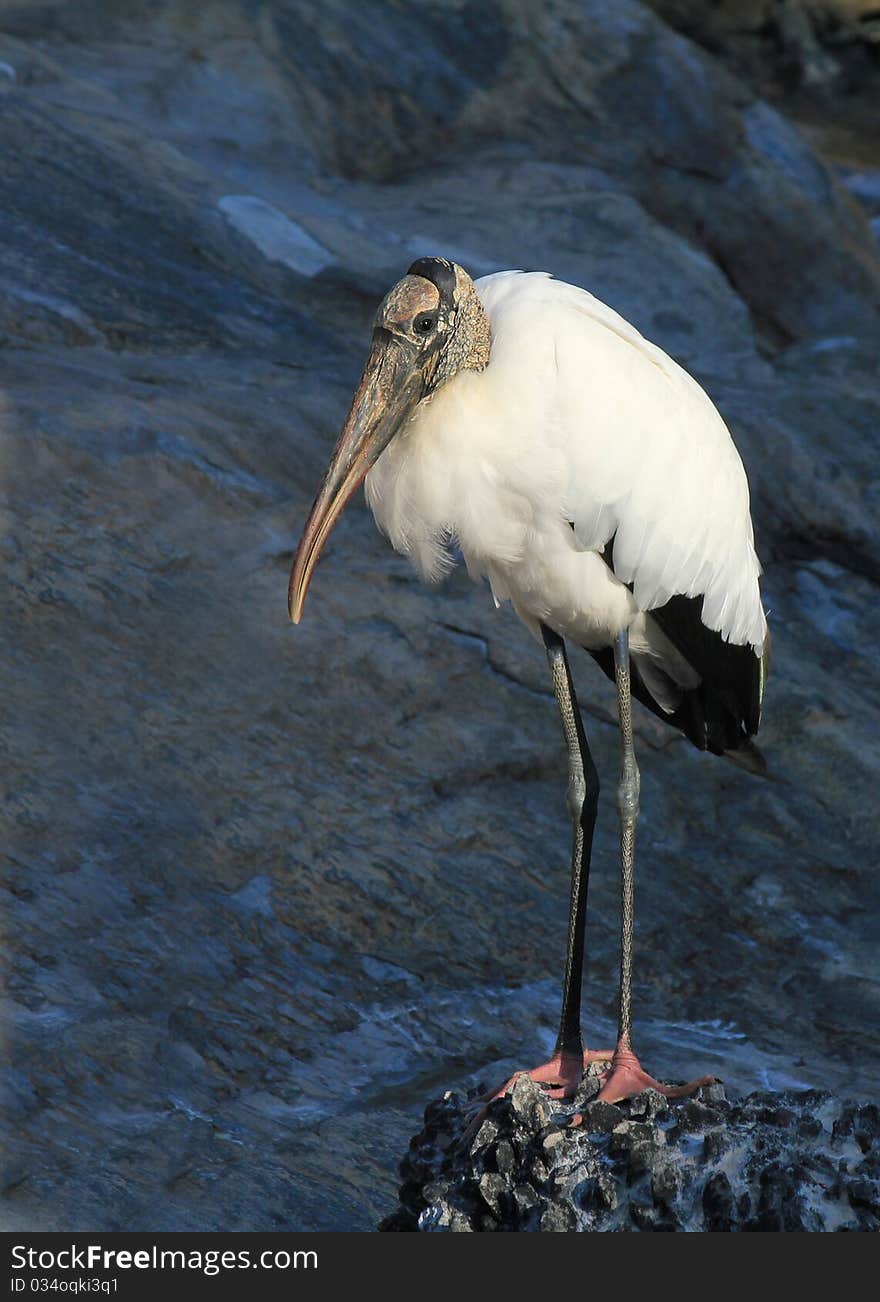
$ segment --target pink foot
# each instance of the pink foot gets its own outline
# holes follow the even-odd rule
[[[556,1099],[568,1099],[574,1096],[586,1070],[592,1062],[606,1062],[606,1070],[610,1070],[613,1057],[612,1050],[586,1050],[581,1054],[562,1051],[555,1053],[551,1059],[533,1069],[516,1071],[498,1090],[484,1095],[483,1101],[487,1103],[506,1095],[520,1077],[527,1076],[537,1083],[550,1086],[545,1091],[548,1097]]]
[[[574,1096],[587,1068],[594,1062],[604,1063],[606,1070],[610,1069],[613,1055],[611,1050],[586,1050],[581,1054],[557,1051],[549,1061],[533,1069],[516,1071],[499,1089],[484,1094],[476,1111],[459,1140],[459,1147],[465,1151],[476,1135],[487,1113],[488,1104],[507,1095],[520,1077],[527,1076],[535,1082],[550,1087],[545,1090],[547,1096],[554,1099],[568,1099]]]
[[[610,1071],[598,1096],[600,1100],[613,1103],[628,1099],[648,1088],[654,1089],[668,1098],[680,1098],[689,1096],[701,1087],[715,1083],[717,1078],[705,1076],[680,1086],[670,1086],[659,1082],[644,1071],[637,1057],[630,1048],[619,1044],[613,1056]],[[577,1124],[576,1118],[571,1124]]]

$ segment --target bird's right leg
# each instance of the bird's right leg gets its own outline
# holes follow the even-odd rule
[[[580,1019],[586,909],[592,846],[599,792],[599,780],[583,727],[563,639],[543,624],[542,632],[568,754],[567,804],[573,827],[573,839],[569,928],[560,1024],[554,1053],[548,1062],[526,1072],[517,1072],[491,1097],[499,1097],[506,1093],[519,1076],[525,1074],[537,1082],[546,1084],[551,1097],[567,1098],[574,1094],[586,1067],[596,1061],[611,1061],[613,1051],[585,1049],[582,1041]]]
[[[624,630],[615,637],[614,652],[621,744],[621,776],[617,796],[620,828],[621,898],[621,948],[618,1041],[609,1073],[605,1079],[599,1098],[609,1102],[617,1102],[631,1097],[645,1089],[651,1088],[671,1098],[684,1097],[713,1082],[715,1078],[706,1076],[680,1086],[670,1086],[660,1082],[644,1071],[632,1045],[632,976],[634,937],[634,860],[636,827],[639,809],[640,777],[634,750],[629,641],[628,630]]]

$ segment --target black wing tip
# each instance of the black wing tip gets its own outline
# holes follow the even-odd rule
[[[683,733],[696,749],[730,759],[740,767],[756,775],[769,776],[765,759],[751,737],[757,732],[760,719],[760,704],[755,687],[760,663],[750,647],[741,647],[723,643],[720,635],[705,629],[706,638],[716,639],[719,647],[730,648],[723,664],[703,662],[696,668],[710,669],[710,675],[691,689],[682,689],[681,704],[672,712],[665,711],[655,700],[641,675],[637,661],[631,659],[631,688],[633,696],[664,722]],[[610,680],[615,681],[614,658],[610,648],[587,649]],[[688,658],[692,664],[696,658],[693,654]],[[746,656],[755,664],[749,665]]]
[[[722,756],[740,768],[754,775],[774,782],[776,778],[769,768],[765,757],[760,749],[750,738],[745,738],[741,745],[734,749],[727,749],[722,752]]]

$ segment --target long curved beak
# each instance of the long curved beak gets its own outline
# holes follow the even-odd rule
[[[326,474],[307,521],[292,566],[288,592],[289,615],[293,623],[299,623],[311,576],[327,537],[341,512],[381,453],[415,408],[424,391],[416,350],[382,328],[377,328],[373,333],[371,350]]]

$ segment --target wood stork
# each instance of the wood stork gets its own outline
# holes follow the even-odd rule
[[[769,647],[745,472],[729,432],[711,401],[695,380],[619,315],[585,291],[541,273],[502,272],[474,281],[461,267],[441,258],[420,258],[386,296],[377,311],[368,361],[295,556],[289,586],[289,616],[298,624],[310,578],[329,530],[361,482],[379,527],[427,580],[438,580],[453,563],[450,547],[456,542],[474,580],[486,576],[497,604],[507,599],[546,651],[568,752],[567,802],[574,828],[569,931],[559,1034],[552,1059],[528,1073],[555,1097],[571,1097],[588,1062],[607,1063],[601,1097],[615,1102],[651,1085],[669,1095],[688,1093],[711,1078],[676,1087],[662,1085],[643,1071],[632,1047],[631,993],[634,903],[634,842],[639,803],[639,774],[633,745],[632,696],[698,747],[761,768],[761,756],[750,739],[758,731]],[[615,1050],[584,1050],[580,1014],[586,900],[599,782],[581,720],[566,654],[566,639],[587,650],[616,684],[622,753],[618,790],[622,912],[618,1040]]]

